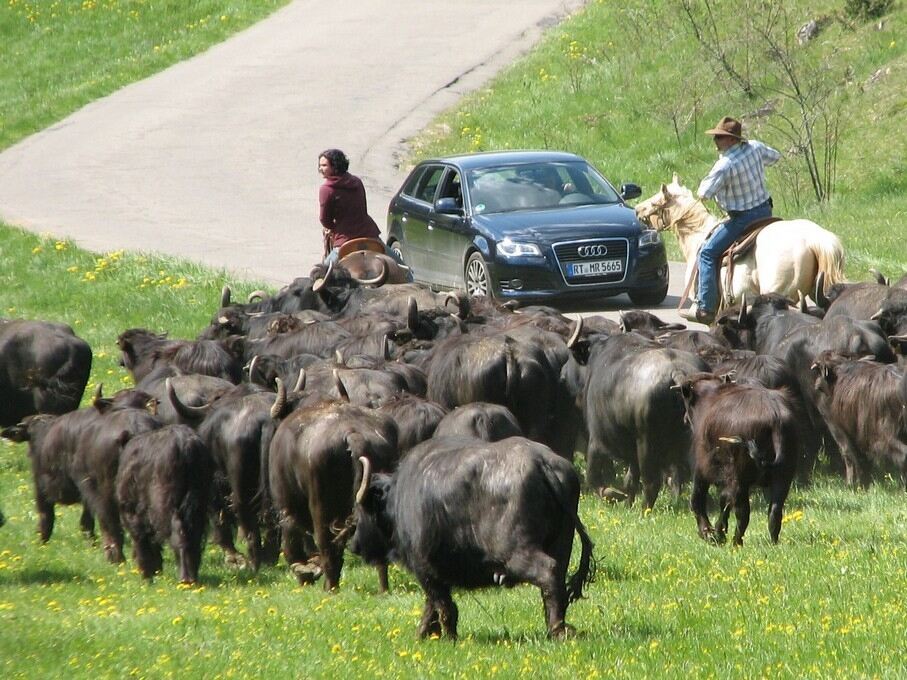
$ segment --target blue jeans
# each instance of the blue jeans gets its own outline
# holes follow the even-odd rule
[[[719,225],[703,245],[699,253],[699,277],[697,303],[699,309],[716,312],[718,304],[718,291],[717,280],[720,269],[721,258],[727,249],[753,221],[772,216],[771,198],[769,200],[751,209],[733,213],[728,220]]]

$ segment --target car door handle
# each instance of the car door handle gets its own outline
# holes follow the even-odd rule
[[[402,223],[403,222],[407,222],[408,218],[408,214],[404,213],[401,218]]]

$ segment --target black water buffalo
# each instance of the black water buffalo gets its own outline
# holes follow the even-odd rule
[[[296,410],[282,420],[272,440],[269,452],[269,481],[272,498],[281,525],[284,556],[300,583],[310,583],[324,572],[325,590],[331,591],[339,586],[346,532],[345,527],[353,512],[355,495],[363,493],[367,467],[383,473],[392,470],[398,459],[397,429],[388,415],[342,402],[327,401],[313,406]],[[313,563],[307,544],[306,533],[314,538],[317,556]],[[387,587],[386,565],[378,571],[382,589]]]
[[[284,384],[292,387],[296,385],[300,377],[300,370],[325,361],[325,359],[313,354],[302,354],[287,358],[266,354],[253,356],[244,368],[249,382],[270,388],[276,384],[275,379],[280,378]]]
[[[134,328],[122,332],[116,342],[121,351],[121,365],[130,372],[137,384],[157,368],[169,365],[186,374],[195,373],[222,378],[235,384],[241,381],[243,364],[240,345],[229,340],[172,340],[167,338],[166,334],[158,334],[146,329]]]
[[[120,512],[134,544],[134,556],[142,575],[149,580],[162,569],[162,545],[169,541],[179,566],[179,580],[184,583],[197,583],[206,526],[208,496],[212,479],[212,466],[208,450],[201,438],[186,425],[170,425],[136,436],[124,447],[116,482]]]
[[[584,400],[585,420],[589,438],[587,454],[587,483],[592,489],[603,490],[612,460],[628,466],[624,492],[628,502],[633,503],[641,482],[646,508],[652,508],[665,478],[669,475],[674,481],[675,493],[679,491],[679,485],[689,471],[689,434],[684,422],[684,407],[679,395],[671,388],[688,375],[709,370],[704,361],[692,353],[663,348],[657,343],[635,333],[627,333],[571,344],[577,360],[588,364]]]
[[[649,312],[642,310],[629,310],[627,311],[621,311],[619,325],[621,332],[628,332],[635,331],[648,337],[654,337],[672,331],[684,331],[687,327],[683,324],[666,322]]]
[[[840,449],[844,464],[847,484],[852,487],[869,485],[871,468],[894,467],[907,489],[907,372],[901,367],[823,351],[810,368],[815,376],[818,407]]]
[[[184,375],[172,365],[163,365],[155,369],[137,384],[135,388],[152,396],[157,402],[156,416],[165,424],[193,424],[194,420],[186,418],[175,409],[168,395],[167,383],[169,382],[181,403],[191,406],[200,406],[211,402],[220,396],[230,391],[235,387],[234,383],[219,377],[197,374]]]
[[[332,356],[338,343],[353,336],[340,325],[332,321],[324,321],[316,323],[307,324],[289,332],[273,335],[258,339],[245,339],[242,343],[246,361],[250,361],[256,355],[273,355],[287,359],[302,354],[312,354],[325,358]]]
[[[756,384],[734,384],[710,374],[692,377],[680,384],[693,426],[694,471],[690,505],[696,519],[700,536],[705,539],[725,540],[730,510],[735,510],[736,526],[733,544],[741,545],[750,519],[750,490],[753,485],[768,488],[768,525],[771,541],[777,544],[782,522],[783,507],[795,474],[799,444],[799,424],[786,389],[772,390]],[[714,527],[710,523],[707,512],[708,490],[713,484],[719,487],[720,515]]]
[[[233,538],[234,519],[243,533],[247,546],[248,564],[256,571],[263,562],[271,563],[276,561],[279,549],[276,516],[269,503],[270,497],[267,487],[267,453],[278,423],[276,409],[280,407],[277,395],[258,386],[242,385],[213,403],[196,430],[207,446],[214,464],[214,490],[210,504],[215,512],[215,542],[225,550],[228,564],[243,565],[246,561],[236,550]]]
[[[770,353],[793,330],[803,326],[818,325],[821,320],[815,316],[790,307],[790,301],[776,293],[757,295],[751,306],[747,307],[745,295],[738,309],[729,310],[720,314],[710,332],[725,341],[733,348],[754,350],[758,353]]]
[[[390,416],[397,426],[398,432],[398,446],[401,456],[418,444],[433,436],[438,425],[446,414],[446,410],[436,403],[411,394],[403,394],[397,398],[385,402],[377,410]]]
[[[415,575],[427,596],[419,631],[422,637],[445,633],[455,639],[457,635],[458,609],[451,596],[451,587],[474,588],[531,583],[541,589],[549,637],[562,637],[572,630],[564,620],[568,605],[582,596],[583,587],[591,582],[594,574],[593,546],[577,514],[580,486],[578,475],[572,465],[541,444],[515,437],[492,443],[470,438],[435,438],[415,447],[402,461],[395,475],[375,475],[357,506],[356,529],[350,550],[378,563],[393,556]],[[577,572],[567,579],[574,530],[580,535],[582,550]]]
[[[748,357],[725,360],[712,369],[715,374],[720,375],[730,374],[735,382],[754,381],[766,388],[775,389],[784,388],[788,390],[792,404],[801,427],[801,449],[797,467],[800,483],[808,483],[816,463],[819,449],[822,443],[822,433],[814,429],[808,416],[809,408],[804,398],[796,376],[782,359],[771,355],[760,354]]]
[[[88,344],[76,336],[68,325],[43,321],[0,319],[0,427],[16,424],[26,416],[38,413],[61,414],[77,409],[89,377],[92,361],[92,352]]]
[[[147,410],[151,396],[136,390],[124,390],[108,399],[97,397],[93,405],[58,416],[41,415],[28,417],[20,424],[6,428],[0,433],[5,438],[20,442],[28,441],[35,491],[36,508],[39,516],[39,533],[42,541],[47,542],[52,535],[55,519],[54,505],[83,503],[83,511],[80,524],[84,534],[93,534],[95,516],[99,521],[103,535],[105,554],[110,561],[122,561],[123,534],[115,498],[115,479],[123,446],[135,435],[158,427],[162,424]]]
[[[452,436],[469,437],[491,442],[516,436],[522,436],[522,431],[514,415],[505,407],[501,405],[482,402],[474,402],[456,408],[446,415],[437,426],[435,433],[435,437],[448,437]]]
[[[227,309],[236,310],[244,314],[280,312],[290,314],[306,310],[318,310],[324,312],[329,311],[322,302],[320,297],[313,289],[314,280],[310,277],[299,277],[273,295],[269,295],[263,291],[256,291],[249,296],[249,301],[245,304],[234,304],[231,299],[232,295],[230,288],[225,286],[222,291],[220,309],[215,317],[224,313]]]
[[[548,443],[558,424],[552,420],[558,393],[559,370],[552,367],[543,347],[517,339],[505,334],[486,336],[466,336],[449,338],[438,345],[428,373],[428,398],[449,409],[477,401],[482,401],[504,405],[515,415],[524,433],[531,439]]]

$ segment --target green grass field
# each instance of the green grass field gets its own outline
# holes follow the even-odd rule
[[[0,442],[0,503],[9,521],[0,530],[0,678],[35,678],[328,676],[393,677],[508,677],[901,678],[907,674],[903,653],[907,615],[901,600],[907,556],[907,504],[902,490],[889,478],[866,492],[848,492],[839,479],[822,475],[811,488],[792,490],[779,546],[769,545],[762,499],[758,495],[743,549],[710,546],[698,539],[685,494],[677,501],[663,495],[651,514],[584,496],[580,513],[596,544],[600,578],[567,614],[580,635],[562,644],[546,641],[539,593],[530,587],[458,594],[461,641],[418,641],[416,631],[423,600],[410,576],[393,568],[391,594],[378,596],[375,572],[348,558],[339,594],[296,586],[283,565],[254,574],[227,569],[217,548],[207,546],[199,587],[179,587],[171,554],[165,555],[165,573],[146,585],[131,565],[107,565],[101,549],[79,536],[77,508],[59,508],[55,535],[45,547],[38,543],[26,446]],[[666,120],[663,95],[689,64],[674,28],[663,23],[656,32],[643,21],[647,11],[663,11],[666,3],[598,2],[553,33],[533,54],[439,121],[415,146],[415,155],[499,147],[564,147],[585,154],[617,182],[634,180],[651,189],[677,169],[690,183],[710,165],[713,153],[700,131],[738,102],[710,100],[678,140]],[[0,149],[57,120],[84,103],[201,49],[265,14],[283,2],[10,2],[0,7]],[[116,335],[138,325],[190,339],[210,320],[225,282],[242,298],[261,283],[228,281],[226,274],[181,261],[129,253],[87,253],[66,242],[0,225],[0,315],[66,321],[92,345],[95,355],[90,388],[101,381],[109,392],[132,383],[117,361]],[[898,7],[880,32],[867,25],[827,36],[824,49],[852,63],[859,80],[887,65],[892,73],[853,108],[852,128],[841,151],[839,193],[830,206],[802,205],[802,211],[843,235],[850,259],[849,274],[858,279],[871,264],[892,275],[907,265],[904,220],[904,10]],[[782,201],[792,201],[778,175]]]

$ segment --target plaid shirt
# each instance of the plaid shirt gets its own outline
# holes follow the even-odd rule
[[[770,166],[779,160],[781,155],[778,151],[756,140],[750,140],[738,143],[724,151],[700,184],[698,190],[699,197],[704,199],[715,198],[725,211],[739,211],[748,210],[762,204],[770,198],[765,185],[765,166]]]

